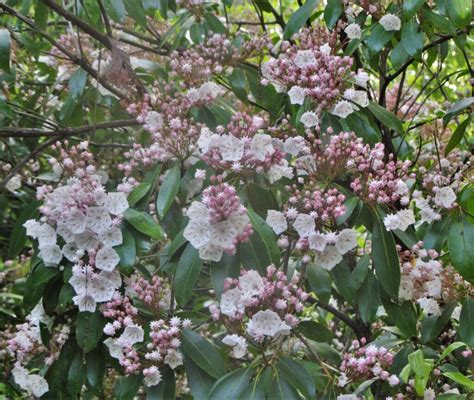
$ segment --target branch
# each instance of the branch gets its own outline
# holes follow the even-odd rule
[[[18,137],[16,138],[24,137],[28,138],[33,137],[61,137],[68,136],[83,135],[98,129],[110,129],[142,125],[135,119],[129,119],[127,120],[119,120],[101,123],[93,125],[88,125],[76,128],[68,128],[46,131],[33,128],[22,128],[10,127],[0,128],[0,137]]]

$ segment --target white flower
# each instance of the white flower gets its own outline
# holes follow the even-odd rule
[[[294,58],[294,62],[298,67],[303,68],[314,65],[316,63],[316,59],[312,50],[299,50]]]
[[[109,246],[111,247],[120,245],[123,241],[123,238],[121,230],[117,227],[112,227],[112,228],[99,234],[99,239],[105,246]]]
[[[420,306],[424,312],[428,315],[440,316],[441,314],[441,310],[437,301],[433,299],[425,297],[423,297],[417,300],[417,301]]]
[[[258,296],[261,292],[264,287],[264,284],[262,279],[258,272],[254,270],[250,270],[239,278],[239,284],[241,292],[247,296]]]
[[[281,165],[279,165],[273,164],[268,171],[267,174],[270,183],[273,183],[277,181],[283,177],[288,177],[286,178],[291,179],[293,176],[293,170],[288,164],[287,160],[283,159],[282,161],[281,159]]]
[[[201,220],[191,219],[185,229],[183,233],[184,238],[188,240],[195,248],[199,249],[203,247],[209,243],[211,235],[209,222],[206,222]]]
[[[244,152],[244,142],[238,138],[232,135],[225,135],[220,137],[219,143],[218,147],[224,161],[238,161],[242,159]]]
[[[45,393],[49,391],[48,383],[45,378],[39,375],[35,374],[31,374],[23,367],[19,365],[16,365],[12,372],[15,381],[23,390],[27,391],[30,396],[32,395],[39,398]]]
[[[54,245],[57,241],[57,237],[56,232],[50,225],[45,223],[40,226],[37,231],[37,239],[39,243],[39,246],[50,245]]]
[[[223,94],[224,90],[219,85],[214,82],[210,81],[212,82],[207,82],[201,85],[199,89],[198,90],[199,99],[203,101],[216,99],[219,96]]]
[[[384,219],[384,223],[387,230],[394,230],[398,229],[404,232],[408,227],[408,226],[415,223],[415,219],[413,211],[410,209],[404,209],[399,211],[395,214],[391,214],[387,215]]]
[[[163,125],[163,118],[161,114],[155,111],[151,111],[147,113],[147,114],[144,121],[144,128],[148,130],[153,133],[155,133],[159,131]]]
[[[368,73],[360,69],[355,77],[355,81],[358,86],[365,88],[367,88],[367,83],[369,80],[370,79]]]
[[[352,229],[344,229],[337,235],[336,240],[335,246],[338,251],[342,254],[344,254],[351,250],[357,246],[357,232]]]
[[[96,308],[96,302],[93,296],[86,294],[83,294],[75,296],[74,295],[73,300],[74,304],[78,306],[79,311],[83,312],[84,311],[90,312],[94,312]]]
[[[45,266],[56,266],[61,260],[63,256],[60,247],[55,244],[50,245],[46,244],[39,247],[39,257],[42,259]]]
[[[169,349],[171,350],[168,350],[167,354],[164,359],[164,362],[170,366],[173,369],[183,364],[183,359],[181,353],[173,349]]]
[[[384,218],[384,222],[385,228],[389,231],[399,229],[400,225],[400,220],[397,214],[389,214]]]
[[[322,54],[326,55],[330,55],[331,53],[331,48],[329,44],[327,43],[323,44],[325,45],[320,46],[319,50],[320,50]]]
[[[424,392],[423,400],[436,400],[436,395],[435,391],[431,388],[426,388]]]
[[[241,302],[241,296],[242,294],[240,288],[234,288],[224,292],[221,297],[220,305],[220,309],[221,313],[230,317],[235,317],[238,312],[244,312],[244,306]]]
[[[357,395],[353,394],[346,394],[344,395],[339,395],[336,400],[359,400],[359,397]]]
[[[41,227],[41,223],[35,220],[31,219],[23,223],[23,227],[25,227],[27,235],[36,239],[38,235],[38,233]]]
[[[143,370],[144,379],[143,381],[147,387],[149,387],[157,385],[161,382],[162,378],[162,376],[157,366],[152,366]]]
[[[291,329],[285,322],[283,322],[277,313],[271,310],[262,310],[254,314],[252,318],[247,325],[247,332],[252,336],[257,337],[268,336],[273,337],[279,334],[288,334]]]
[[[308,238],[309,248],[313,250],[320,251],[320,252],[324,250],[326,246],[327,242],[325,235],[324,235],[319,232],[316,232],[311,234]]]
[[[335,246],[327,246],[323,251],[316,254],[315,263],[323,268],[327,270],[331,270],[342,260],[342,256]]]
[[[314,233],[315,227],[315,223],[314,218],[307,214],[304,214],[300,213],[298,215],[293,223],[294,228],[298,233],[300,237],[307,237]]]
[[[107,194],[105,201],[105,206],[108,212],[114,215],[121,215],[129,207],[127,199],[125,193],[121,192],[112,192]]]
[[[304,103],[305,97],[304,89],[298,86],[293,86],[287,93],[290,98],[290,103],[293,104],[298,104],[302,105]]]
[[[215,246],[214,245],[210,243],[199,249],[199,257],[203,260],[213,261],[217,262],[221,260],[224,250],[221,248],[223,247]]]
[[[290,154],[294,156],[298,155],[305,147],[305,142],[303,138],[303,137],[298,136],[296,137],[291,137],[285,140],[283,148],[285,152]]]
[[[212,139],[215,134],[208,128],[204,126],[201,130],[199,140],[198,138],[197,144],[200,149],[203,153],[205,153],[211,148],[210,144]]]
[[[70,261],[75,262],[79,261],[80,255],[83,255],[83,251],[78,249],[77,245],[73,242],[72,243],[68,243],[64,246],[63,246],[62,251],[63,255]]]
[[[354,111],[354,109],[351,103],[345,100],[340,100],[334,107],[331,113],[342,118],[346,118],[349,115]]]
[[[435,204],[441,207],[446,208],[451,208],[455,202],[456,200],[456,195],[450,186],[446,186],[441,188],[436,188],[435,191],[436,192],[434,200]]]
[[[388,382],[390,386],[395,386],[399,384],[400,382],[399,378],[395,375],[391,375],[388,379]]]
[[[361,90],[347,89],[344,93],[344,98],[345,98],[354,102],[362,107],[367,107],[369,104],[368,96],[366,91]]]
[[[136,343],[142,342],[144,339],[144,331],[140,326],[136,325],[129,325],[125,327],[124,331],[121,335],[116,342],[119,346],[123,347],[127,347],[132,346]]]
[[[5,186],[5,188],[11,192],[14,192],[21,187],[21,176],[17,174],[18,175],[15,175],[9,180]]]
[[[108,348],[111,357],[115,358],[119,360],[123,357],[123,348],[119,345],[117,344],[115,340],[111,338],[107,338],[104,342],[104,343]]]
[[[379,21],[379,22],[386,31],[399,31],[401,27],[401,22],[400,18],[395,15],[391,14],[385,14]]]
[[[402,275],[400,284],[398,297],[403,300],[412,300],[413,296],[414,288],[414,282],[412,278],[411,277],[406,275]]]
[[[94,234],[91,232],[87,231],[83,233],[78,235],[75,235],[75,242],[79,250],[91,250],[96,248],[99,244],[99,242]]]
[[[107,246],[102,248],[97,252],[96,257],[96,262],[95,266],[100,269],[107,271],[111,271],[119,264],[120,258],[116,251],[111,247]]]
[[[223,343],[229,346],[233,347],[232,353],[232,357],[239,359],[244,357],[247,351],[247,344],[246,339],[236,334],[231,334],[233,335],[229,335],[225,336],[222,340],[222,344]]]
[[[270,135],[263,134],[257,133],[252,139],[251,146],[251,150],[255,158],[256,158],[260,161],[264,161],[267,154],[273,154],[274,150],[272,143],[272,139]]]
[[[288,226],[287,221],[285,215],[281,212],[273,210],[268,210],[267,215],[266,222],[273,230],[277,235],[283,232],[287,229]]]
[[[69,231],[74,234],[80,234],[84,232],[86,228],[86,218],[83,212],[78,209],[72,211],[71,212],[67,218],[66,217],[65,223]]]
[[[86,212],[87,227],[92,231],[96,233],[100,233],[105,231],[109,229],[112,224],[112,220],[110,216],[109,211],[104,207],[89,207]]]
[[[316,113],[312,112],[305,112],[301,117],[300,122],[303,123],[306,128],[310,128],[318,125],[319,123],[319,119]]]
[[[346,27],[344,31],[350,40],[355,39],[360,39],[362,33],[361,28],[358,24],[354,23],[351,23]]]

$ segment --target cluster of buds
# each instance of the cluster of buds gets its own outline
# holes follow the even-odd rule
[[[388,371],[392,365],[394,356],[393,353],[384,347],[378,347],[371,345],[366,346],[366,341],[363,337],[360,341],[356,340],[353,341],[351,351],[344,354],[340,369],[342,373],[339,379],[339,386],[343,387],[352,382],[373,379],[389,382],[390,386],[397,386],[400,382],[399,378],[395,375],[391,375]]]

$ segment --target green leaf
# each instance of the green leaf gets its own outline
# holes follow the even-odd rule
[[[467,346],[466,343],[460,342],[453,342],[444,350],[439,359],[438,362],[440,362],[454,351],[462,347],[466,347]]]
[[[312,340],[319,342],[329,342],[332,340],[333,336],[332,332],[328,328],[322,324],[318,322],[311,320],[303,321],[298,324],[298,330],[306,337]]]
[[[300,7],[297,11],[293,13],[289,19],[287,25],[285,26],[283,38],[286,40],[290,38],[297,32],[302,28],[305,23],[310,17],[318,3],[318,0],[308,0],[305,4]]]
[[[69,92],[73,99],[77,99],[81,96],[84,91],[87,80],[87,72],[81,68],[78,68],[71,76],[69,80]]]
[[[180,184],[180,180],[181,176],[179,165],[177,165],[172,168],[166,172],[163,182],[160,187],[157,200],[157,209],[158,215],[162,218],[166,213],[170,207],[174,200],[178,192]]]
[[[214,385],[209,395],[209,400],[234,399],[238,399],[245,390],[249,385],[252,372],[252,369],[248,368],[243,368],[234,371],[226,375],[221,377]]]
[[[127,198],[129,206],[131,207],[135,205],[138,202],[148,193],[151,188],[151,184],[149,183],[143,182],[136,186],[130,193]]]
[[[422,350],[418,350],[408,355],[408,358],[411,369],[417,376],[424,377],[427,375],[427,370],[425,364],[425,362]]]
[[[193,294],[192,290],[199,277],[203,263],[199,256],[199,252],[189,243],[180,258],[176,271],[174,281],[174,285],[176,298],[180,305],[185,305],[192,295]]]
[[[99,344],[95,349],[85,355],[86,361],[86,377],[87,387],[91,389],[97,396],[101,396],[103,388],[103,381],[105,376],[107,363],[106,362],[109,353],[107,348],[103,344]]]
[[[11,42],[10,32],[6,29],[0,29],[0,69],[10,73],[10,62]]]
[[[382,221],[375,217],[374,222],[372,236],[372,259],[378,279],[384,289],[392,298],[397,299],[399,290],[400,280],[400,271],[399,258],[394,239],[391,233],[386,230]]]
[[[460,313],[459,336],[469,347],[474,347],[474,299],[469,297],[465,299],[465,300]]]
[[[237,97],[244,102],[248,101],[248,89],[246,77],[244,71],[240,68],[234,68],[232,72],[228,77],[230,86]]]
[[[129,229],[125,225],[122,228],[122,232],[123,240],[122,244],[114,248],[120,258],[119,266],[126,269],[130,269],[134,266],[136,258],[136,244],[133,236]]]
[[[403,23],[401,30],[401,41],[404,47],[408,54],[414,56],[422,50],[423,46],[423,33],[419,31],[419,26],[414,19],[411,19],[407,22]]]
[[[357,302],[360,314],[362,319],[366,322],[372,322],[374,319],[379,306],[381,303],[379,289],[377,280],[372,272],[368,270],[368,273],[362,285],[357,294]]]
[[[279,265],[280,261],[280,250],[277,243],[276,237],[273,231],[259,215],[253,210],[249,207],[247,210],[249,217],[254,229],[254,232],[250,239],[251,241],[253,236],[258,235],[263,243],[263,249],[266,253],[265,257],[269,259],[270,263],[266,264],[265,268],[270,264]]]
[[[35,12],[34,21],[37,26],[43,30],[46,30],[47,24],[48,19],[49,7],[41,1],[38,1],[36,5]]]
[[[41,202],[31,202],[25,207],[16,220],[10,235],[8,250],[8,257],[12,259],[16,258],[24,248],[27,239],[26,232],[26,228],[23,227],[23,225],[27,220],[32,219],[36,219],[39,215],[38,208]]]
[[[474,283],[474,270],[473,266],[474,254],[474,225],[467,218],[463,218],[462,220],[453,224],[450,229],[448,237],[448,246],[452,263],[456,269],[465,279],[471,283]]]
[[[137,22],[142,28],[146,28],[147,24],[145,12],[142,6],[141,2],[140,2],[136,0],[123,0],[127,12],[129,16]]]
[[[76,319],[76,339],[79,346],[86,353],[94,349],[101,338],[103,333],[103,329],[105,325],[105,320],[99,311],[93,312],[78,312]]]
[[[274,400],[299,400],[300,398],[297,392],[288,382],[282,374],[276,373],[271,382],[268,389],[268,394],[267,398]]]
[[[408,19],[414,16],[418,10],[423,4],[426,0],[404,0],[403,5],[403,14],[404,18]]]
[[[222,22],[212,13],[204,11],[204,18],[207,24],[212,31],[219,34],[224,34],[226,33],[226,29]]]
[[[421,339],[423,344],[436,340],[441,333],[449,322],[452,313],[454,309],[454,305],[445,308],[440,316],[429,316],[424,318],[421,325]]]
[[[197,333],[190,330],[184,330],[182,336],[182,350],[186,355],[190,357],[193,362],[196,363],[199,368],[203,369],[206,373],[215,378],[219,378],[226,373],[225,365],[223,360],[216,348],[203,337]]]
[[[454,24],[458,28],[462,28],[469,25],[472,17],[472,0],[455,0],[449,2],[447,9],[449,16]]]
[[[464,136],[466,130],[470,123],[470,117],[468,117],[459,125],[458,125],[455,131],[451,137],[445,149],[445,156],[447,156],[460,142]]]
[[[154,239],[158,240],[162,240],[166,237],[160,225],[154,220],[152,216],[144,212],[142,212],[129,208],[124,212],[124,216],[127,221],[136,229],[140,232]]]
[[[409,54],[406,51],[401,42],[397,42],[399,43],[394,47],[390,53],[390,60],[392,64],[395,69],[399,69],[407,60],[409,58]]]
[[[394,34],[394,31],[387,31],[378,23],[374,25],[371,31],[370,36],[367,41],[367,45],[371,53],[375,54],[379,53],[382,49],[390,40]]]
[[[278,209],[278,204],[275,198],[271,192],[256,184],[250,182],[245,187],[248,200],[253,210],[257,212],[260,216],[264,217],[269,209]]]
[[[210,274],[212,286],[218,299],[221,295],[224,289],[224,285],[225,279],[229,277],[238,278],[240,274],[240,261],[238,255],[233,255],[231,256],[225,253],[224,252],[222,259],[218,262],[211,262],[210,267]]]
[[[331,270],[331,275],[336,285],[338,290],[344,297],[348,301],[352,304],[354,304],[356,297],[357,290],[351,277],[351,272],[349,266],[345,260],[343,260]]]
[[[315,398],[316,392],[314,381],[312,377],[303,365],[296,361],[292,359],[286,357],[281,359],[280,359],[277,365],[278,368],[282,373],[291,385],[297,390],[304,394],[306,398]]]
[[[204,371],[200,368],[186,355],[184,355],[184,365],[186,372],[187,381],[194,399],[199,400],[207,400],[214,383],[214,379],[210,376]]]
[[[427,7],[422,10],[423,18],[427,20],[439,31],[443,33],[449,34],[456,37],[456,30],[454,26],[451,21],[444,17],[432,11]]]
[[[77,396],[81,391],[86,378],[86,366],[83,360],[83,355],[81,351],[77,351],[75,355],[70,366],[68,373],[67,381],[69,392]]]
[[[465,387],[469,392],[473,392],[474,390],[474,382],[460,372],[444,372],[443,375],[454,381],[459,384]]]
[[[460,114],[460,113],[469,108],[474,104],[474,97],[467,97],[469,98],[464,98],[460,100],[459,100],[450,107],[443,118],[443,122],[445,126],[446,126],[451,119],[456,115]]]
[[[328,271],[319,266],[312,264],[308,264],[306,272],[307,279],[311,288],[311,290],[315,292],[319,300],[324,303],[328,303],[331,293],[331,278]]]
[[[400,305],[388,301],[383,303],[383,305],[388,315],[395,323],[395,324],[406,337],[410,338],[417,335],[416,325],[417,321],[413,308],[410,302],[404,302]]]
[[[123,0],[104,0],[105,2],[105,7],[107,11],[107,13],[114,21],[119,22],[123,22],[127,14]]]
[[[326,6],[324,10],[324,20],[328,29],[332,29],[335,25],[343,13],[343,7],[342,0],[328,0]]]
[[[403,128],[402,124],[396,115],[374,102],[370,102],[368,108],[373,115],[381,122],[386,126],[391,129],[399,133],[403,133]]]
[[[133,400],[135,397],[139,389],[143,379],[143,375],[130,375],[128,376],[121,376],[116,379],[114,389],[114,399],[119,400]]]

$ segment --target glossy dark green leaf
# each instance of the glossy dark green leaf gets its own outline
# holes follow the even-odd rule
[[[132,0],[123,0],[128,16],[135,20],[140,26],[144,28],[147,26],[146,16],[141,2],[140,1]]]
[[[114,21],[118,22],[122,22],[125,18],[127,14],[123,0],[104,0],[104,4],[107,11],[107,15],[111,17]]]
[[[222,23],[213,13],[208,12],[204,12],[204,19],[211,31],[212,31],[218,34],[225,34],[226,30],[225,26]]]
[[[326,25],[328,29],[332,29],[335,25],[343,13],[343,4],[342,0],[328,0],[326,6],[324,10],[324,18]]]
[[[129,375],[127,376],[121,376],[116,379],[114,387],[114,399],[121,400],[133,400],[135,397],[139,389],[143,379],[143,375]]]
[[[374,319],[379,306],[381,305],[378,283],[373,273],[369,271],[363,283],[358,292],[357,297],[357,301],[360,315],[362,319],[366,322],[372,322]]]
[[[223,360],[216,348],[202,336],[199,334],[190,330],[184,330],[182,336],[182,344],[181,349],[199,368],[203,369],[206,373],[215,378],[219,378],[224,375],[225,375],[226,371],[225,365]]]
[[[442,312],[440,316],[428,316],[424,318],[421,324],[421,337],[422,343],[428,343],[436,340],[441,333],[449,322],[451,316],[455,306],[447,306]]]
[[[146,182],[142,183],[141,183],[134,188],[130,193],[127,198],[129,206],[132,207],[144,197],[149,192],[151,188],[151,184]]]
[[[319,342],[329,342],[333,339],[333,334],[327,327],[320,323],[312,320],[303,321],[298,324],[298,329],[303,335],[309,339]]]
[[[162,240],[165,236],[163,231],[160,225],[154,220],[152,216],[144,212],[139,211],[129,208],[124,212],[124,216],[127,221],[136,229],[140,232],[154,239],[158,240]]]
[[[136,258],[136,244],[132,234],[126,226],[122,226],[122,232],[123,240],[122,244],[114,248],[120,258],[119,266],[126,270],[130,270],[134,266]]]
[[[403,14],[404,18],[410,18],[414,16],[418,10],[423,4],[426,0],[404,0],[403,5]]]
[[[468,117],[460,124],[459,124],[451,137],[445,149],[445,156],[449,154],[461,141],[464,136],[465,132],[471,121],[470,117]]]
[[[164,216],[170,207],[174,200],[178,192],[180,184],[180,180],[181,176],[179,165],[177,165],[172,168],[166,172],[164,179],[161,185],[158,193],[157,202],[157,211],[159,216],[162,217]]]
[[[185,305],[191,297],[193,293],[193,289],[199,277],[203,263],[199,256],[199,252],[189,243],[180,258],[176,271],[174,281],[174,286],[176,298],[179,304]]]
[[[49,7],[41,1],[38,1],[35,8],[35,12],[34,21],[37,26],[43,30],[45,30],[47,26],[49,10]]]
[[[274,376],[267,390],[267,398],[274,400],[299,400],[300,398],[297,392],[293,387],[287,380],[285,375],[277,373]]]
[[[444,125],[447,125],[448,123],[454,116],[459,114],[470,108],[474,103],[474,97],[466,97],[468,98],[463,98],[454,103],[447,111],[444,117],[443,118]]]
[[[408,59],[410,55],[407,53],[401,42],[398,42],[396,46],[394,47],[390,53],[390,61],[391,61],[394,68],[398,70]]]
[[[11,42],[10,32],[6,29],[0,29],[0,69],[9,72],[10,70],[10,62]]]
[[[10,235],[8,246],[8,257],[12,259],[16,258],[20,253],[24,247],[27,239],[26,230],[23,225],[27,220],[32,219],[36,219],[39,214],[38,208],[40,204],[39,202],[32,202],[28,204],[28,207],[25,207],[16,220]]]
[[[404,302],[400,305],[388,301],[383,303],[383,305],[389,317],[406,337],[408,338],[416,336],[416,325],[417,321],[416,316],[411,303],[409,302]]]
[[[315,292],[319,300],[324,303],[328,303],[331,293],[331,278],[328,271],[319,266],[312,264],[308,264],[307,267],[306,274],[311,290]]]
[[[245,74],[242,69],[238,68],[234,68],[232,72],[229,76],[229,83],[233,91],[238,98],[246,103],[248,100],[248,89],[247,82]]]
[[[383,124],[387,127],[399,133],[403,133],[403,127],[400,121],[397,116],[383,107],[374,102],[370,102],[368,108],[373,115]]]
[[[423,33],[419,31],[419,26],[414,19],[410,19],[410,20],[402,24],[401,33],[401,41],[403,46],[409,55],[414,56],[422,50],[423,46]]]
[[[277,365],[278,368],[282,373],[287,381],[297,390],[304,394],[308,398],[314,398],[316,394],[316,391],[313,378],[302,364],[290,358],[286,357],[281,359],[280,359]]]
[[[343,260],[333,268],[330,273],[337,287],[339,292],[346,300],[352,304],[354,304],[356,300],[357,289],[351,277],[351,271],[346,261]]]
[[[392,233],[386,230],[382,221],[376,218],[374,221],[372,236],[372,258],[378,280],[387,293],[393,298],[398,298],[399,287],[400,283],[400,267],[398,254]]]
[[[470,347],[474,347],[474,298],[466,298],[462,307],[459,322],[460,322],[459,329],[459,335],[462,341],[469,345]]]
[[[243,368],[233,371],[226,375],[221,377],[214,385],[209,395],[209,400],[234,399],[238,399],[245,390],[249,386],[251,377],[253,370],[249,368]]]
[[[431,23],[435,29],[441,32],[446,34],[450,34],[454,36],[456,35],[456,30],[454,26],[450,20],[432,11],[428,7],[424,7],[422,12],[423,18]]]
[[[284,39],[288,39],[290,38],[303,27],[305,23],[311,16],[318,3],[318,0],[308,0],[297,10],[292,14],[287,23],[284,30]]]
[[[250,204],[251,204],[253,210],[257,212],[262,218],[266,216],[267,211],[270,209],[278,209],[278,204],[275,198],[272,193],[268,190],[256,184],[250,182],[246,186],[246,194]]]
[[[79,312],[76,318],[76,339],[79,346],[86,353],[94,349],[101,338],[103,333],[103,329],[105,325],[105,320],[99,311],[93,312]]]
[[[157,385],[149,387],[147,389],[146,400],[174,400],[176,397],[176,385],[175,376],[173,370],[169,366],[160,367],[162,378],[161,382]]]
[[[103,344],[99,344],[95,349],[86,354],[86,382],[87,386],[92,392],[98,396],[101,396],[103,389],[103,382],[105,375],[107,362],[108,350]]]
[[[86,365],[83,359],[83,355],[81,351],[77,351],[72,361],[68,372],[67,383],[69,392],[77,396],[81,391],[85,381],[86,377]]]
[[[394,34],[394,31],[386,31],[381,25],[377,23],[372,29],[369,37],[367,41],[367,45],[371,53],[375,54],[379,53],[382,49],[390,40]]]
[[[247,211],[249,217],[254,229],[254,232],[250,239],[252,247],[254,242],[252,242],[253,236],[259,235],[258,236],[263,244],[262,248],[258,250],[256,249],[254,250],[259,252],[255,254],[259,257],[261,255],[260,251],[265,251],[265,260],[269,258],[270,262],[267,266],[272,263],[278,265],[280,261],[280,250],[278,246],[276,237],[273,231],[259,215],[249,207]]]
[[[219,299],[224,289],[224,283],[226,278],[230,277],[234,278],[238,278],[240,274],[240,260],[237,254],[231,256],[225,253],[224,253],[221,261],[217,262],[211,262],[210,267],[210,271],[211,283],[217,297]]]
[[[473,247],[474,239],[474,225],[466,218],[464,218],[460,221],[455,223],[451,226],[448,237],[448,244],[451,260],[454,266],[461,275],[467,280],[472,283],[474,283],[474,245]]]
[[[214,384],[215,380],[202,369],[198,367],[198,366],[195,362],[191,360],[189,356],[184,355],[184,364],[186,372],[187,381],[193,395],[193,398],[197,400],[207,400],[210,392]]]

